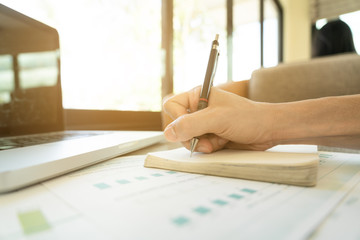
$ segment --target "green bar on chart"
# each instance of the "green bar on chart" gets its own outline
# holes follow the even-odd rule
[[[196,208],[195,207],[194,211],[199,214],[202,215],[204,215],[210,212],[211,210],[211,209],[206,207],[200,206]]]
[[[246,188],[244,188],[240,191],[252,194],[256,192],[257,191],[252,189]]]
[[[120,179],[122,180],[117,180],[117,183],[122,184],[127,184],[131,182],[125,179]]]
[[[238,199],[237,200],[244,198],[242,197],[244,196],[237,194],[233,193],[235,194],[230,194],[229,197],[234,199]]]
[[[178,226],[182,226],[189,222],[190,220],[188,218],[181,216],[178,217],[174,219],[173,218],[173,223]]]
[[[163,175],[159,173],[156,173],[154,174],[151,175],[155,177],[159,177],[163,176]]]
[[[220,199],[215,199],[217,200],[211,201],[215,204],[221,206],[227,205],[229,203],[225,201]]]
[[[330,154],[320,153],[319,156],[319,158],[325,159],[323,158],[327,159],[332,157],[332,154]]]
[[[135,177],[135,179],[142,181],[142,180],[146,180],[147,178],[148,177],[140,176],[139,177]]]
[[[22,227],[24,234],[28,235],[51,229],[51,227],[40,210],[31,210],[33,211],[22,212],[17,215]]]
[[[93,185],[95,186],[95,187],[101,190],[105,189],[110,188],[110,185],[109,185],[105,183],[98,183]]]

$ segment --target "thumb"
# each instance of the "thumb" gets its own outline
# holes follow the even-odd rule
[[[164,133],[166,139],[172,142],[177,142],[179,141],[184,142],[189,140],[195,137],[203,135],[207,133],[211,133],[210,128],[211,130],[211,121],[205,121],[202,119],[209,119],[206,117],[207,113],[206,109],[202,109],[204,110],[199,111],[189,114],[183,115],[178,118],[171,123],[165,128]]]

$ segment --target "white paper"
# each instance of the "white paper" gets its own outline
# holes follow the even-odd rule
[[[99,228],[82,216],[82,213],[73,208],[50,192],[44,187],[40,185],[36,185],[16,192],[0,195],[0,239],[60,239],[111,239],[111,236],[99,230]],[[46,227],[36,225],[36,219],[28,219],[24,226],[21,222],[21,216],[34,212],[43,217]]]
[[[0,239],[28,239],[46,235],[48,239],[70,239],[63,237],[66,231],[69,237],[73,232],[80,239],[97,239],[101,235],[105,239],[280,239],[305,239],[311,237],[315,239],[329,239],[327,233],[331,230],[336,233],[338,229],[348,230],[350,238],[358,236],[359,230],[348,228],[359,222],[359,216],[353,213],[359,209],[359,200],[360,164],[359,155],[334,155],[320,153],[321,163],[319,170],[317,187],[310,188],[218,177],[184,173],[143,167],[145,156],[137,156],[117,158],[44,183],[35,187],[23,190],[17,193],[0,196]],[[20,210],[29,207],[40,209],[51,225],[51,229],[28,235],[24,234],[17,215]],[[335,215],[341,217],[333,219]]]
[[[114,160],[107,165],[94,167],[91,171],[86,170],[79,174],[70,175],[45,184],[51,190],[95,222],[114,237],[125,239],[190,239],[226,239],[255,238],[266,239],[270,236],[274,239],[300,239],[308,237],[332,210],[345,196],[359,180],[360,163],[352,159],[344,160],[328,155],[323,155],[320,168],[318,185],[314,188],[306,188],[275,184],[176,172],[157,169],[148,169],[142,167],[144,156],[138,157],[121,158]]]

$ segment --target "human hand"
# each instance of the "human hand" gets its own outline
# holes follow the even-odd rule
[[[164,104],[164,110],[174,121],[168,125],[164,131],[165,137],[171,142],[181,141],[186,148],[190,149],[190,140],[194,137],[200,136],[196,151],[208,153],[224,148],[250,149],[253,150],[264,150],[274,146],[271,140],[271,135],[270,131],[273,120],[271,108],[270,104],[254,102],[234,94],[212,86],[208,107],[196,112],[201,88],[197,87],[187,92],[169,98]]]

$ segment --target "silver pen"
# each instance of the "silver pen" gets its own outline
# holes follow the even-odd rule
[[[197,110],[205,109],[208,105],[208,101],[210,93],[210,90],[213,84],[213,80],[216,72],[217,65],[219,54],[219,44],[218,40],[219,38],[219,34],[216,34],[215,39],[212,43],[211,48],[208,64],[204,81],[201,91]],[[190,156],[191,157],[198,143],[199,139],[198,137],[194,137],[191,141],[190,150],[191,151]]]

